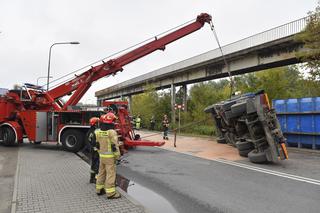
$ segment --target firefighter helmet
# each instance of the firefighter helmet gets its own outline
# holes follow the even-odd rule
[[[100,117],[100,121],[101,123],[105,123],[109,124],[113,123],[116,118],[116,117],[112,112],[108,112],[108,113],[103,115]]]
[[[97,117],[92,117],[89,121],[90,126],[98,125],[96,124],[99,122],[99,118]]]

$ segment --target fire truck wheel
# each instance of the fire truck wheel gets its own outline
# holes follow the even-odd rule
[[[83,145],[84,139],[84,135],[81,131],[74,129],[67,129],[63,134],[61,138],[61,141],[64,149],[71,152],[78,152],[81,148]]]
[[[2,137],[4,145],[9,146],[14,145],[14,144],[16,140],[16,138],[15,133],[13,129],[9,127],[2,127],[1,129],[2,133]]]
[[[41,144],[41,141],[35,141],[34,144],[39,145],[37,144]]]

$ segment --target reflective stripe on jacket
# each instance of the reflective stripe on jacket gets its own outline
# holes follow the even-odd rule
[[[99,142],[100,147],[99,152],[99,156],[102,158],[111,158],[115,157],[120,156],[118,145],[118,137],[116,131],[111,129],[111,130],[104,131],[100,130],[96,130],[95,133],[96,137],[96,141]],[[113,144],[115,144],[117,149],[117,151],[115,152],[113,152],[111,146]]]

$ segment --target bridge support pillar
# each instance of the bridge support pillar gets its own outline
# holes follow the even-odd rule
[[[187,111],[187,85],[185,84],[183,85],[182,86],[183,100],[182,100],[184,107],[184,111]]]
[[[176,95],[176,89],[174,84],[172,82],[171,87],[171,121],[174,125],[175,123],[175,111]]]
[[[103,100],[97,99],[97,106],[102,106],[102,104]]]
[[[132,96],[130,95],[127,96],[128,104],[128,110],[130,114],[132,111]]]

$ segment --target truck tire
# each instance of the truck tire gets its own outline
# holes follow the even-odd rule
[[[246,141],[241,142],[243,141],[237,141],[236,144],[237,149],[240,151],[251,149],[251,151],[254,147],[253,143]]]
[[[62,134],[61,141],[64,149],[71,152],[77,152],[82,148],[84,141],[84,135],[81,131],[74,129],[68,129]]]
[[[245,149],[247,150],[242,150],[240,151],[239,149],[239,155],[243,157],[248,157],[248,154],[253,150],[251,149]]]
[[[140,134],[135,134],[134,139],[135,140],[140,140],[141,138]]]
[[[224,144],[226,144],[227,143],[225,138],[220,137],[217,139],[217,143]]]
[[[266,153],[264,152],[258,152],[255,150],[251,151],[249,154],[248,152],[248,157],[251,162],[254,163],[266,163],[267,161]]]
[[[9,127],[6,126],[1,128],[1,135],[3,142],[5,146],[10,146],[14,145],[16,140],[16,136],[14,130],[10,127]]]

